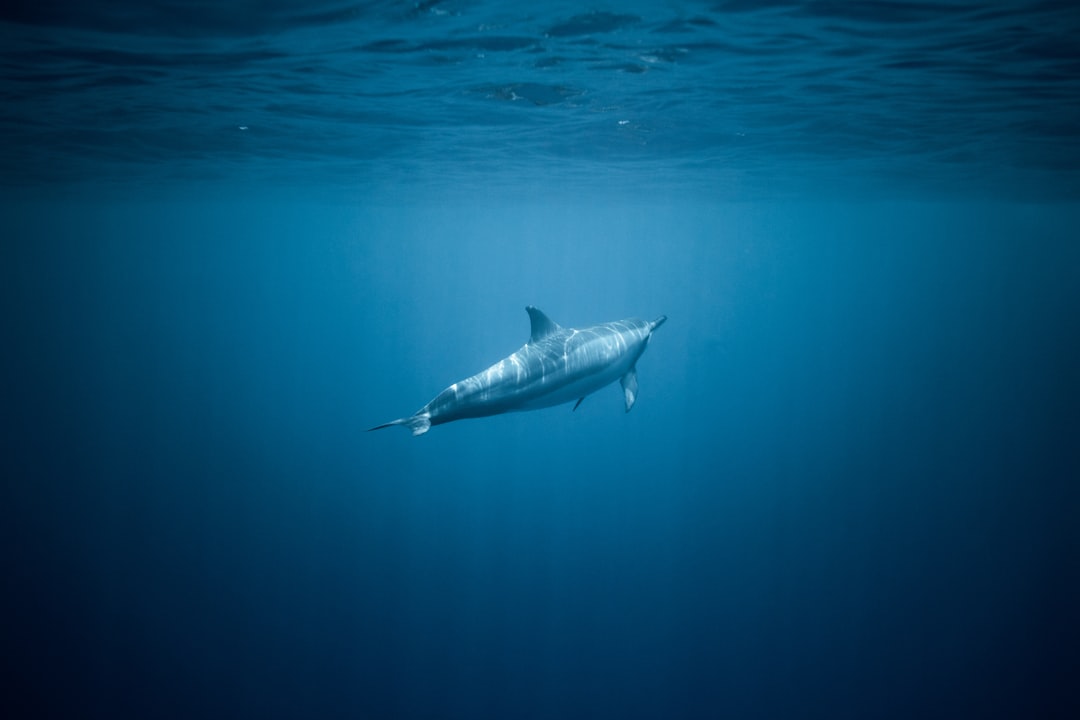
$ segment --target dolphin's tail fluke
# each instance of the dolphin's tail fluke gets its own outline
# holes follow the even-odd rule
[[[431,428],[430,416],[426,413],[419,413],[409,417],[395,420],[385,424],[370,428],[369,431],[377,430],[393,426],[405,426],[410,430],[413,436],[418,436],[427,432]]]

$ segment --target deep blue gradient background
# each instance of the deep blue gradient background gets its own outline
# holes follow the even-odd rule
[[[840,716],[1048,712],[1068,697],[1075,654],[1077,387],[1075,213],[1053,207],[809,206],[438,208],[319,207],[238,201],[196,204],[69,205],[61,217],[42,207],[7,208],[23,243],[4,257],[9,425],[5,494],[7,658],[26,707],[91,707],[105,712],[363,716]],[[535,301],[568,325],[663,310],[671,316],[639,363],[640,405],[625,415],[615,387],[581,405],[439,426],[423,437],[364,428],[414,410],[445,385],[517,347],[527,334],[526,301]]]
[[[54,2],[3,11],[0,227],[2,642],[5,717],[693,718],[1070,717],[1076,714],[1080,553],[1080,198],[1076,49],[1064,39],[1079,24],[1070,4],[983,6],[891,3],[689,3],[684,6],[541,3],[526,13],[480,2],[204,6],[163,2],[69,7]],[[565,326],[668,314],[638,365],[639,402],[627,415],[617,385],[572,406],[440,425],[423,437],[369,427],[413,412],[448,384],[480,370],[525,342],[531,303]]]

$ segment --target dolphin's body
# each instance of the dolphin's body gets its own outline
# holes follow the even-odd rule
[[[664,315],[651,322],[633,318],[578,329],[564,328],[553,322],[537,308],[529,306],[527,310],[531,321],[531,337],[522,348],[480,373],[451,385],[413,415],[371,428],[375,430],[396,425],[406,426],[416,436],[427,432],[431,426],[458,420],[549,407],[577,400],[576,408],[586,396],[620,378],[624,392],[626,412],[632,408],[637,396],[636,362],[646,348],[653,331],[667,320]]]

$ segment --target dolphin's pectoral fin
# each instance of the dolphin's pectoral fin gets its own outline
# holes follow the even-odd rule
[[[638,386],[636,374],[636,367],[632,367],[621,379],[621,385],[624,391],[625,403],[625,411],[629,412],[635,403],[638,391]]]
[[[581,404],[585,398],[583,395],[582,397],[578,399],[573,408],[573,411],[577,411],[576,410]]]

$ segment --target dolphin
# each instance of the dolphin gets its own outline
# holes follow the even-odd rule
[[[480,373],[451,385],[412,415],[371,428],[376,430],[392,426],[405,426],[416,436],[426,433],[431,426],[463,419],[550,407],[576,400],[574,411],[588,395],[620,378],[624,393],[625,409],[628,413],[637,399],[636,363],[648,345],[652,332],[666,321],[664,314],[651,322],[633,318],[581,328],[563,328],[534,306],[527,306],[532,328],[530,338],[523,347]]]

